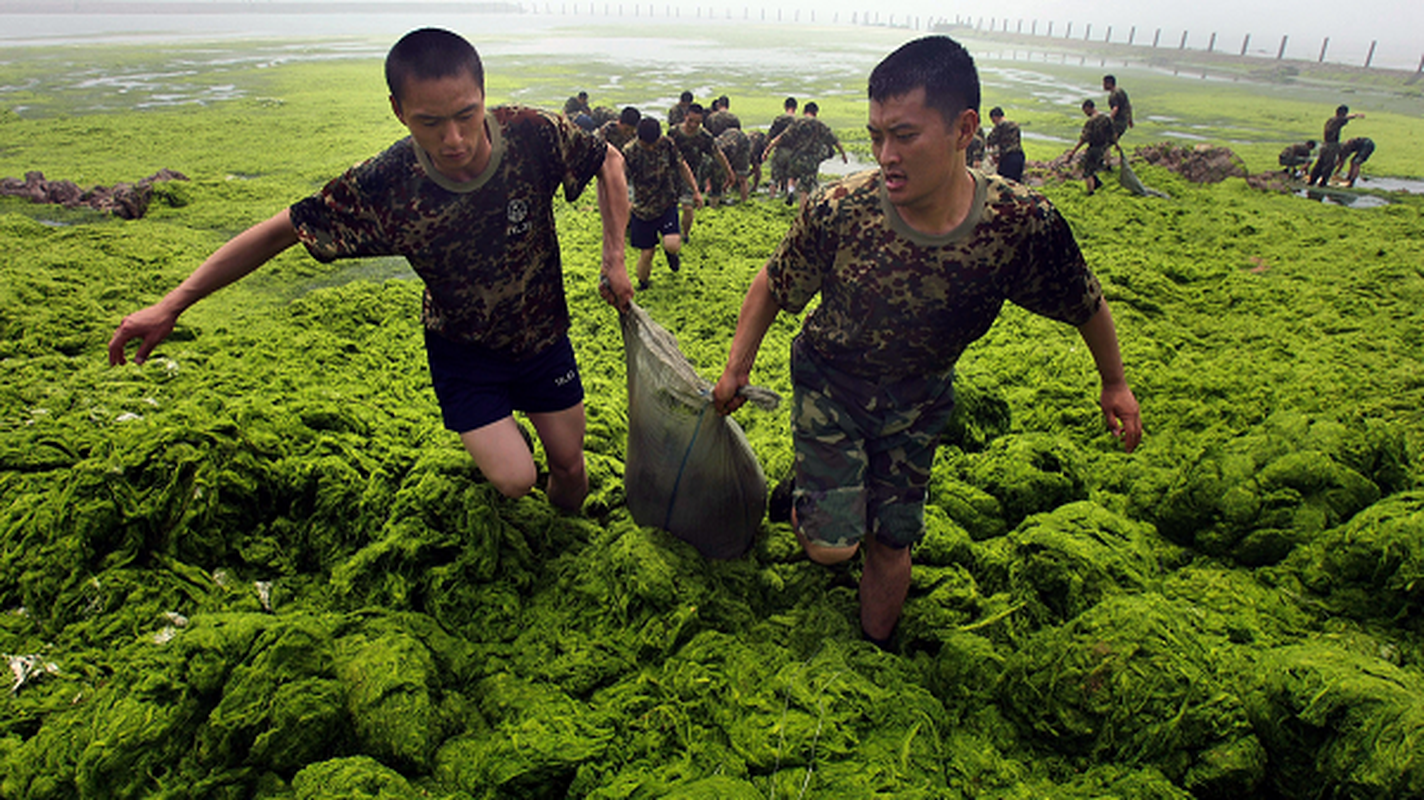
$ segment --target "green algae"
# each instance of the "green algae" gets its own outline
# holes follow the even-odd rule
[[[196,178],[137,222],[77,218],[61,228],[35,221],[32,207],[0,201],[0,578],[0,652],[45,654],[61,671],[0,697],[0,794],[8,796],[697,797],[1153,797],[1418,793],[1417,700],[1420,668],[1417,452],[1423,441],[1421,213],[1416,199],[1363,213],[1254,192],[1237,181],[1199,188],[1149,166],[1142,178],[1177,199],[1144,200],[1110,189],[1086,199],[1077,185],[1049,186],[1104,283],[1148,428],[1144,446],[1129,458],[1101,428],[1092,361],[1072,330],[1011,307],[960,364],[960,410],[934,465],[924,542],[893,655],[858,640],[854,566],[830,571],[808,564],[786,524],[766,524],[746,559],[712,564],[668,534],[632,523],[623,504],[626,378],[615,315],[596,297],[599,227],[591,199],[559,210],[574,336],[588,391],[590,498],[582,516],[558,513],[540,497],[500,499],[438,421],[416,323],[421,288],[374,263],[335,273],[294,251],[191,311],[147,365],[106,368],[103,350],[118,317],[165,292],[226,237],[314,188],[324,177],[397,137],[367,63],[285,67],[260,77],[286,103],[52,120],[53,139],[32,121],[7,117],[4,165],[42,158],[53,175],[107,183],[170,165]],[[638,302],[672,331],[701,374],[720,371],[745,288],[792,218],[790,208],[760,202],[702,212],[679,275],[660,275]],[[786,474],[793,460],[785,413],[738,415],[770,477]],[[753,379],[785,394],[789,343],[800,321],[784,314],[769,332]],[[118,142],[94,153],[48,147],[93,138]],[[152,166],[134,147],[141,140],[175,161]],[[274,137],[323,143],[272,153]]]

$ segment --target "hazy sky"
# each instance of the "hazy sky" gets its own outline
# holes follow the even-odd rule
[[[1328,61],[1363,64],[1372,40],[1378,40],[1374,63],[1413,69],[1424,54],[1424,3],[1419,0],[1309,0],[1253,2],[1237,0],[1196,0],[1192,2],[1153,0],[1003,0],[981,3],[937,2],[933,0],[786,0],[774,4],[741,0],[654,0],[641,4],[660,14],[669,6],[682,8],[684,18],[696,8],[711,9],[720,18],[730,8],[735,18],[742,9],[783,8],[783,14],[798,8],[805,21],[814,7],[818,22],[829,21],[833,13],[847,22],[851,14],[880,13],[882,21],[895,13],[897,23],[909,16],[985,19],[993,15],[999,28],[1007,18],[1013,30],[1022,18],[1025,33],[1037,18],[1039,33],[1046,33],[1048,21],[1053,20],[1055,37],[1066,33],[1066,22],[1073,21],[1073,37],[1081,39],[1090,23],[1093,39],[1101,39],[1111,25],[1113,41],[1126,43],[1131,27],[1136,26],[1135,44],[1150,44],[1156,28],[1162,28],[1160,46],[1178,47],[1183,31],[1188,32],[1188,48],[1205,49],[1213,32],[1217,34],[1216,50],[1239,54],[1245,35],[1250,34],[1250,50],[1276,55],[1283,35],[1288,37],[1286,57],[1317,59],[1325,36],[1331,39],[1326,55]],[[572,6],[571,0],[537,0],[538,8]],[[621,4],[619,0],[592,0],[596,8]],[[630,9],[634,0],[621,0]]]

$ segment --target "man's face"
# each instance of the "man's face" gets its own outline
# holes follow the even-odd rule
[[[953,126],[945,123],[942,113],[925,105],[925,89],[917,88],[907,94],[880,102],[870,101],[868,128],[874,156],[879,164],[887,193],[892,204],[911,207],[928,202],[936,202],[950,187],[956,170],[964,170],[963,153],[978,126],[978,113],[968,109],[961,112]]]
[[[1115,82],[1111,80],[1105,78],[1102,82],[1102,88],[1107,91],[1112,91],[1115,87]]]
[[[488,164],[491,144],[485,129],[485,94],[471,74],[462,73],[455,76],[426,80],[407,78],[401,99],[391,98],[392,108],[398,119],[407,127],[418,146],[427,153],[436,169],[449,178],[460,181],[474,179]]]
[[[703,115],[693,112],[688,112],[684,118],[684,127],[687,132],[692,133],[696,132],[700,127],[703,119]]]

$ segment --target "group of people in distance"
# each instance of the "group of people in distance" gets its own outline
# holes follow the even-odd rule
[[[1341,131],[1350,120],[1365,117],[1363,113],[1350,113],[1348,106],[1341,104],[1325,123],[1319,153],[1313,155],[1317,142],[1313,140],[1290,145],[1281,151],[1278,162],[1289,177],[1307,176],[1307,186],[1326,187],[1331,179],[1338,179],[1348,160],[1348,171],[1345,181],[1346,187],[1354,187],[1364,162],[1368,160],[1375,150],[1375,143],[1369,137],[1355,137],[1341,143]]]
[[[859,172],[812,194],[749,286],[712,401],[720,414],[737,411],[765,333],[780,312],[799,313],[819,296],[791,346],[792,422],[795,463],[786,518],[812,561],[827,565],[862,556],[859,600],[862,635],[886,648],[910,586],[912,547],[925,536],[924,509],[933,456],[954,405],[954,370],[964,349],[987,332],[1006,300],[1078,329],[1102,381],[1099,404],[1105,425],[1130,453],[1143,436],[1138,403],[1127,382],[1110,308],[1066,221],[1043,195],[1014,181],[967,168],[966,153],[979,127],[980,86],[974,60],[960,44],[943,35],[911,40],[883,59],[868,76],[868,128],[878,169]],[[482,475],[505,497],[523,497],[539,483],[532,448],[512,414],[520,410],[532,423],[548,458],[547,499],[577,514],[586,496],[584,395],[572,344],[553,202],[559,187],[570,202],[595,180],[602,229],[599,291],[608,304],[625,311],[634,294],[623,250],[630,208],[624,163],[637,157],[678,178],[695,199],[699,190],[688,159],[672,153],[653,120],[640,120],[622,151],[563,115],[515,105],[486,106],[484,67],[472,44],[451,31],[427,28],[408,33],[388,53],[385,70],[391,109],[410,135],[222,246],[164,298],[123,318],[109,344],[110,364],[124,364],[128,342],[139,340],[134,361],[147,360],[187,308],[300,242],[316,259],[403,255],[426,284],[422,316],[432,386],[446,426],[457,435]]]
[[[707,108],[695,102],[692,92],[683,92],[678,103],[668,110],[666,134],[658,121],[630,105],[596,130],[597,135],[623,155],[632,203],[629,241],[640,251],[636,272],[639,290],[651,286],[651,268],[656,248],[661,244],[672,272],[680,270],[680,246],[689,240],[698,207],[718,205],[727,191],[734,189],[743,203],[759,187],[763,161],[771,159],[772,196],[785,191],[788,205],[793,202],[792,186],[803,202],[817,186],[820,163],[837,151],[845,161],[849,159],[834,132],[817,118],[818,104],[807,102],[802,116],[796,116],[797,100],[789,96],[784,103],[786,112],[773,121],[768,131],[744,130],[740,118],[730,110],[730,99],[723,94]],[[576,110],[583,92],[565,105]]]

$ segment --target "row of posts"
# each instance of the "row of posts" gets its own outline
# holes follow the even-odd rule
[[[849,22],[853,25],[900,27],[919,31],[923,21],[921,17],[910,15],[897,16],[888,13],[882,21],[880,12],[852,12]],[[546,2],[542,7],[536,2],[529,7],[533,13],[572,15],[586,14],[599,15],[598,3],[592,2],[559,3],[556,10],[554,4]],[[630,4],[603,2],[602,7],[602,16],[613,16],[654,17],[658,15],[656,3],[642,4]],[[718,19],[737,19],[732,8],[724,7],[719,18],[717,9],[710,6],[705,8],[699,6],[689,12],[689,18],[713,20]],[[801,12],[798,8],[793,10],[791,19],[787,21],[782,8],[774,10],[774,19],[778,22],[801,22]],[[684,9],[665,4],[662,15],[666,18],[682,18]],[[745,5],[740,20],[752,20],[751,8]],[[759,7],[759,21],[769,21],[766,7]],[[816,13],[813,8],[809,13],[809,22],[816,23]],[[839,24],[839,12],[832,14],[831,24]]]
[[[656,17],[656,4],[630,4],[603,2],[603,16],[625,16],[627,6],[631,6],[631,16]],[[896,15],[888,14],[882,22],[880,12],[851,12],[850,24],[897,27]],[[985,18],[956,17],[953,25],[985,30]],[[557,13],[564,15],[584,13],[585,3],[560,2]],[[1004,33],[1009,33],[1010,20],[990,17],[987,22],[989,32],[997,30]],[[919,16],[904,15],[897,26],[919,31],[922,20]],[[715,7],[707,6],[704,18],[703,7],[697,6],[693,18],[718,19]],[[665,4],[663,11],[664,18],[681,18],[683,9]],[[1378,42],[1373,39],[1363,64],[1364,69],[1371,66]],[[1331,37],[1325,36],[1322,42],[1317,61],[1324,64]],[[1282,61],[1289,39],[1288,35],[1282,35],[1276,58]],[[1247,33],[1242,40],[1239,56],[1247,56],[1252,34]],[[926,28],[949,24],[948,18],[937,18],[926,21]],[[1212,32],[1205,52],[1216,52],[1217,33]],[[1129,47],[1135,43],[1137,26],[1131,26],[1126,43]],[[1184,29],[1177,48],[1185,51],[1189,32]],[[1156,28],[1151,47],[1159,48],[1162,29]],[[588,15],[598,15],[598,3],[590,2],[586,5]],[[1038,19],[1030,20],[1029,35],[1038,36]],[[1083,40],[1091,41],[1093,27],[1089,22],[1084,28]],[[1073,37],[1073,23],[1068,21],[1062,38],[1069,39]],[[751,8],[744,5],[741,20],[752,20]],[[1054,20],[1047,22],[1045,37],[1053,38]],[[722,19],[734,19],[733,9],[724,6]],[[1108,25],[1102,41],[1111,43],[1113,28]],[[541,13],[555,14],[553,4],[545,2]],[[776,8],[774,21],[785,22],[782,8]],[[1025,20],[1018,19],[1014,32],[1022,35]],[[758,8],[760,21],[767,21],[767,9]],[[800,22],[801,10],[793,10],[792,22]],[[1424,74],[1424,55],[1415,74]],[[815,9],[809,11],[809,22],[816,23]],[[530,10],[540,14],[539,3],[533,3]],[[839,23],[839,13],[834,13],[831,21],[834,25]]]
[[[955,25],[984,30],[985,19],[981,16],[977,20],[967,17],[956,17]],[[1378,44],[1377,40],[1372,40],[1363,64],[1364,69],[1370,67]],[[1318,57],[1318,63],[1324,63],[1331,37],[1325,36],[1322,42]],[[1289,39],[1288,35],[1282,35],[1276,58],[1282,61]],[[1246,56],[1250,45],[1251,34],[1247,33],[1243,38],[1239,55]],[[1211,53],[1216,51],[1217,33],[1212,32],[1205,52]],[[1177,49],[1186,50],[1189,31],[1183,30]],[[1163,29],[1157,28],[1154,34],[1151,47],[1158,48]],[[1136,26],[1131,26],[1126,43],[1129,47],[1135,43]],[[1083,41],[1092,41],[1092,26],[1089,22],[1084,29]],[[1070,40],[1073,36],[1073,23],[1068,21],[1063,38]],[[1029,36],[1037,36],[1038,20],[1030,20]],[[1009,33],[1010,19],[1004,18],[998,32]],[[1048,20],[1045,37],[1053,38],[1054,22]],[[1113,29],[1108,25],[1102,42],[1111,43]],[[995,31],[998,20],[990,16],[987,29],[990,33]],[[1014,32],[1018,34],[1024,33],[1024,19],[1018,19]],[[1421,60],[1416,73],[1424,73],[1424,56]]]

